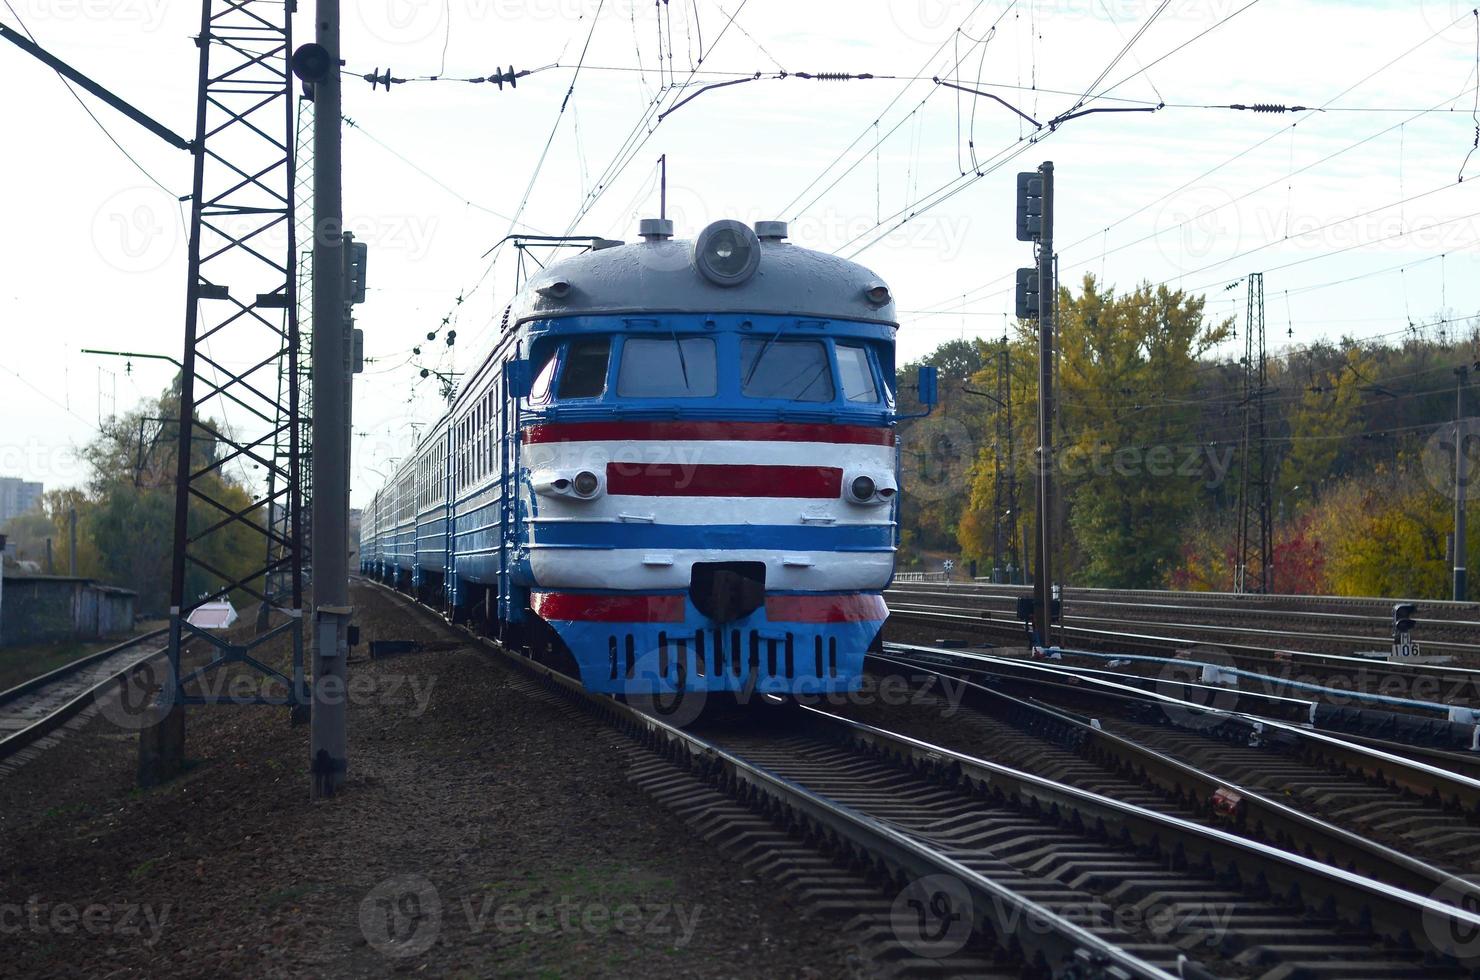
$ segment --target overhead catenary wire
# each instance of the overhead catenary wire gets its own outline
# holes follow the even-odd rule
[[[1137,208],[1113,222],[1070,243],[1059,251],[1060,256],[1071,253],[1077,248],[1143,213],[1157,205],[1195,185],[1267,144],[1283,133],[1282,129],[1264,136],[1249,146],[1149,202]],[[1335,102],[1435,40],[1464,20],[1466,14],[1458,17],[1429,34],[1377,68],[1367,72],[1317,107],[1326,112],[1343,111],[1334,105]],[[1369,136],[1303,168],[1302,172],[1364,144],[1396,128],[1393,126]],[[1012,278],[1012,272],[979,284],[966,290],[966,295],[970,296]],[[1427,109],[1415,110],[1414,118],[1433,112],[1442,112],[1441,106],[1453,101],[1453,97],[1447,97]],[[959,300],[960,292],[954,295],[926,305],[927,309],[950,306]],[[1164,56],[1161,60],[1195,40],[1204,36],[1219,24],[1215,24]],[[1219,23],[1223,23],[1252,6],[1252,2],[1240,8]],[[1110,91],[1134,76],[1129,76],[1115,86],[1111,86],[1105,91]],[[1082,267],[1085,262],[1065,266],[1070,269]],[[997,291],[984,298],[1003,294]],[[1311,117],[1309,113],[1296,123]],[[1404,122],[1413,122],[1412,117]],[[1273,185],[1277,180],[1265,186]]]
[[[662,89],[648,105],[612,159],[598,177],[595,184],[566,227],[565,234],[570,234],[580,220],[586,216],[651,138],[661,124],[662,102],[672,88],[671,84],[668,89]],[[743,12],[749,0],[741,0],[734,13],[729,16],[703,57],[708,57],[721,43],[731,27]],[[702,58],[685,79],[685,84],[693,80],[694,74],[703,63]]]
[[[785,214],[808,209],[874,151],[873,147],[866,149],[855,162],[818,194],[814,195],[808,204],[797,210],[797,205],[820,182],[861,142],[865,140],[877,121],[882,120],[904,96],[914,84],[913,77],[895,95],[842,151],[787,204],[778,212]],[[879,138],[879,142],[887,139],[915,113],[938,91],[938,87],[931,89],[915,107]],[[956,36],[956,32],[942,41],[926,60],[920,70],[924,71]],[[986,1],[979,0],[958,24],[957,31],[970,20]],[[997,17],[992,25],[993,29],[1016,5],[1017,0],[1012,0]],[[977,46],[987,44],[991,31],[980,40],[972,42],[964,57],[969,55]],[[959,58],[952,67],[952,71],[958,70],[960,62]]]
[[[1028,148],[1055,132],[1058,125],[1076,117],[1099,111],[1118,111],[1079,108],[1085,103],[1081,101],[1069,111],[1058,115],[1050,120],[1046,131],[1040,130],[999,151],[997,155],[1002,158],[992,166],[979,168],[970,174],[953,179],[918,199],[886,220],[894,223],[880,232],[881,225],[877,224],[852,238],[834,251],[840,253],[869,236],[874,236],[851,251],[846,252],[845,258],[853,259],[910,221],[931,210],[960,193],[968,187],[1017,157]],[[1157,60],[1162,60],[1228,22],[1259,0],[1250,0],[1249,3],[1223,18]],[[1129,49],[1123,49],[1117,60]],[[1139,32],[1131,41],[1141,36]]]

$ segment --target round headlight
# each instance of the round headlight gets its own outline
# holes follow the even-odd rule
[[[875,482],[869,476],[859,476],[852,481],[851,488],[852,495],[859,500],[868,500],[874,495],[876,488]]]
[[[589,471],[582,471],[574,477],[573,486],[576,493],[585,498],[595,494],[599,487],[599,479],[595,474]]]
[[[714,284],[725,287],[740,285],[753,275],[760,261],[760,243],[752,229],[738,221],[726,219],[712,223],[699,234],[693,245],[693,263],[700,273]]]

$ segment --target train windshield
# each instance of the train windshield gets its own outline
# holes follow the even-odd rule
[[[808,402],[830,402],[836,397],[827,347],[821,341],[746,338],[741,344],[741,373],[743,394],[750,397]]]
[[[659,338],[631,338],[623,343],[617,385],[617,395],[624,397],[648,398],[667,397],[713,397],[717,392],[716,344],[708,337],[675,337]]]

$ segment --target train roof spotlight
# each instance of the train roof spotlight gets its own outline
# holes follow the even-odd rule
[[[760,259],[760,243],[754,231],[739,221],[723,219],[711,224],[700,233],[693,245],[693,264],[706,279],[720,287],[731,287],[743,284],[756,272]]]

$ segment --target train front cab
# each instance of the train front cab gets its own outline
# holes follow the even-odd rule
[[[882,324],[779,316],[668,314],[637,318],[580,317],[540,322],[530,331],[532,382],[520,445],[528,481],[521,532],[521,579],[529,588],[529,610],[552,631],[589,690],[622,694],[667,692],[679,689],[782,694],[839,693],[859,688],[865,652],[877,645],[887,610],[881,594],[892,574],[897,534],[897,454],[894,431],[893,327]]]

